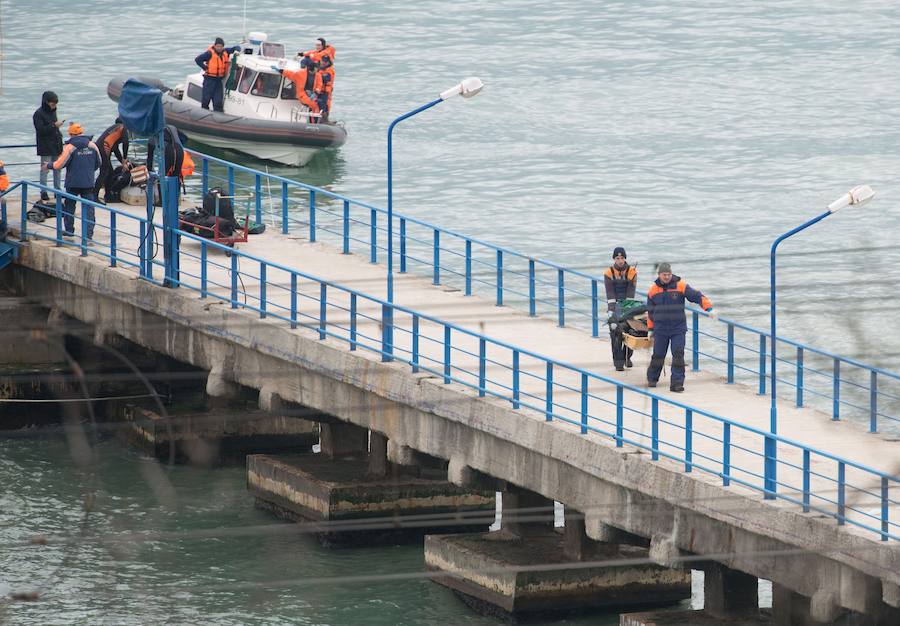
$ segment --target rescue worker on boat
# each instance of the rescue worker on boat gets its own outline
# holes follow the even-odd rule
[[[240,45],[224,48],[224,41],[221,37],[217,37],[213,45],[195,58],[195,62],[203,71],[202,99],[201,106],[207,110],[211,100],[215,111],[224,112],[224,79],[228,74],[230,59],[230,55],[240,50]]]
[[[604,273],[604,279],[608,310],[607,315],[610,332],[613,362],[617,371],[624,371],[625,367],[632,367],[632,358],[633,350],[624,344],[622,333],[617,329],[622,312],[621,301],[634,298],[636,290],[637,272],[636,268],[629,265],[626,260],[627,256],[624,248],[620,246],[614,249],[612,256],[614,262]]]
[[[299,53],[300,56],[309,58],[314,62],[318,63],[323,56],[329,56],[333,63],[335,59],[335,50],[333,46],[327,43],[325,39],[320,37],[316,40],[315,49]]]
[[[684,352],[687,327],[685,312],[685,300],[690,301],[700,305],[703,310],[707,311],[712,319],[717,319],[717,315],[710,300],[699,291],[691,287],[678,276],[673,274],[670,263],[661,263],[658,267],[658,277],[649,289],[647,297],[648,324],[653,340],[653,348],[650,365],[647,371],[648,387],[656,387],[663,368],[667,351],[671,345],[672,360],[670,384],[670,390],[674,392],[684,392],[685,369]]]
[[[295,96],[300,102],[307,106],[312,113],[319,113],[319,108],[316,102],[306,90],[307,80],[315,69],[315,63],[307,57],[302,57],[299,70],[293,70],[272,65],[272,69],[278,72],[288,79],[294,84]],[[309,122],[314,123],[314,118],[310,115]]]
[[[59,170],[66,167],[65,190],[70,196],[79,196],[92,202],[96,199],[94,195],[94,172],[100,168],[101,160],[99,149],[89,136],[84,136],[82,125],[73,122],[68,128],[70,139],[65,143],[61,154],[56,161],[41,166],[48,170]],[[74,237],[74,219],[76,200],[66,197],[63,203],[64,237]],[[95,210],[93,204],[82,202],[82,208],[86,230],[83,234],[89,243],[92,239],[95,223]]]
[[[318,107],[322,115],[320,121],[327,122],[329,113],[331,108],[331,102],[334,83],[334,68],[331,59],[328,55],[324,55],[319,62],[315,77],[313,90],[316,97]]]
[[[120,165],[126,169],[130,169],[130,164],[128,160],[129,140],[127,130],[121,118],[117,117],[114,124],[102,132],[95,142],[100,152],[102,161],[99,175],[94,187],[94,194],[98,201],[100,189],[104,189],[103,204],[107,203],[106,193],[108,189],[109,178],[113,171],[111,156],[115,155]]]
[[[0,220],[0,241],[5,240],[7,229],[7,224],[4,218],[6,217],[6,198],[5,195],[0,198]],[[0,160],[0,193],[3,193],[7,191],[9,187],[9,177],[4,167],[4,163]]]

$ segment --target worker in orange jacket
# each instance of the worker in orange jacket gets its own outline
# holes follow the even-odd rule
[[[319,106],[310,96],[305,89],[310,70],[314,70],[314,63],[308,58],[304,57],[301,61],[301,66],[299,70],[293,70],[285,68],[280,68],[274,65],[271,67],[293,82],[295,90],[295,97],[302,103],[308,107],[311,112],[315,113],[319,113]]]
[[[331,105],[335,74],[333,64],[330,57],[324,54],[318,64],[313,90],[316,96],[319,109],[322,113],[322,121],[327,121],[328,114],[331,109]]]
[[[299,53],[301,56],[309,58],[314,62],[318,63],[323,56],[329,56],[333,63],[335,59],[335,50],[333,46],[327,43],[325,39],[320,37],[316,40],[315,49]]]
[[[2,209],[2,213],[0,213],[0,241],[6,236],[6,197],[2,196],[0,199],[0,209]],[[9,187],[9,177],[4,167],[4,163],[0,160],[0,193],[3,193],[7,191]]]
[[[211,100],[215,111],[224,112],[224,79],[228,74],[231,54],[240,50],[240,44],[226,49],[222,37],[217,37],[213,45],[195,58],[195,62],[203,71],[203,81],[201,107],[208,109]]]

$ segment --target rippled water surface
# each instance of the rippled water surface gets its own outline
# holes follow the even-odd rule
[[[395,135],[395,210],[534,254],[599,272],[615,245],[625,245],[647,285],[653,263],[667,259],[683,277],[711,297],[723,315],[765,328],[768,311],[768,249],[775,236],[820,213],[829,201],[856,183],[871,183],[879,197],[862,210],[843,210],[783,245],[779,277],[780,324],[784,335],[889,368],[900,369],[900,335],[893,293],[900,286],[898,105],[900,8],[890,1],[656,2],[340,2],[305,5],[258,0],[247,7],[247,27],[304,50],[321,34],[337,46],[334,117],[345,121],[350,136],[344,148],[318,156],[306,170],[272,170],[374,203],[385,204],[385,131],[390,121],[468,75],[478,75],[489,85],[472,101],[454,99],[402,124]],[[121,548],[94,541],[68,549],[3,548],[0,592],[34,586],[48,591],[47,601],[5,608],[16,622],[199,623],[260,623],[371,624],[492,623],[473,616],[443,590],[425,582],[264,587],[247,586],[273,579],[416,570],[421,566],[420,550],[410,548],[326,553],[301,537],[161,541]],[[30,116],[46,88],[59,92],[61,115],[99,133],[116,114],[104,92],[109,77],[132,72],[155,74],[173,85],[195,69],[191,60],[218,34],[235,43],[242,30],[242,3],[1,0],[3,49],[0,143],[32,142]],[[173,493],[153,492],[145,474],[151,464],[105,443],[96,506],[84,529],[89,536],[133,528],[188,529],[270,523],[245,497],[241,470],[166,469]],[[75,532],[91,482],[68,465],[68,446],[60,440],[3,441],[0,474],[5,486],[0,541],[6,545],[31,532]],[[13,163],[32,159],[28,151],[4,152],[0,158]],[[12,177],[36,176],[36,166],[13,166]]]

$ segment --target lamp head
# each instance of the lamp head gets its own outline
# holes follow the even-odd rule
[[[478,77],[470,77],[465,79],[460,83],[440,94],[440,100],[446,100],[455,95],[460,95],[466,98],[470,98],[478,94],[484,88],[484,84]]]
[[[857,185],[827,206],[830,213],[834,213],[843,208],[850,206],[860,206],[870,201],[876,194],[869,185]]]

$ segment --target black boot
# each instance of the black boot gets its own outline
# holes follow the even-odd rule
[[[629,355],[626,360],[625,365],[628,368],[632,368],[633,366],[633,364],[630,355]]]
[[[47,192],[45,191],[41,191],[40,198],[41,196],[41,201],[45,202],[49,202],[49,196]]]
[[[647,385],[649,388],[653,388],[657,387],[657,381],[648,381]]]
[[[624,371],[625,367],[624,368],[624,363],[620,361],[618,361],[614,363],[616,371]]]
[[[672,383],[670,386],[670,391],[675,392],[683,392],[684,388],[683,383]]]

